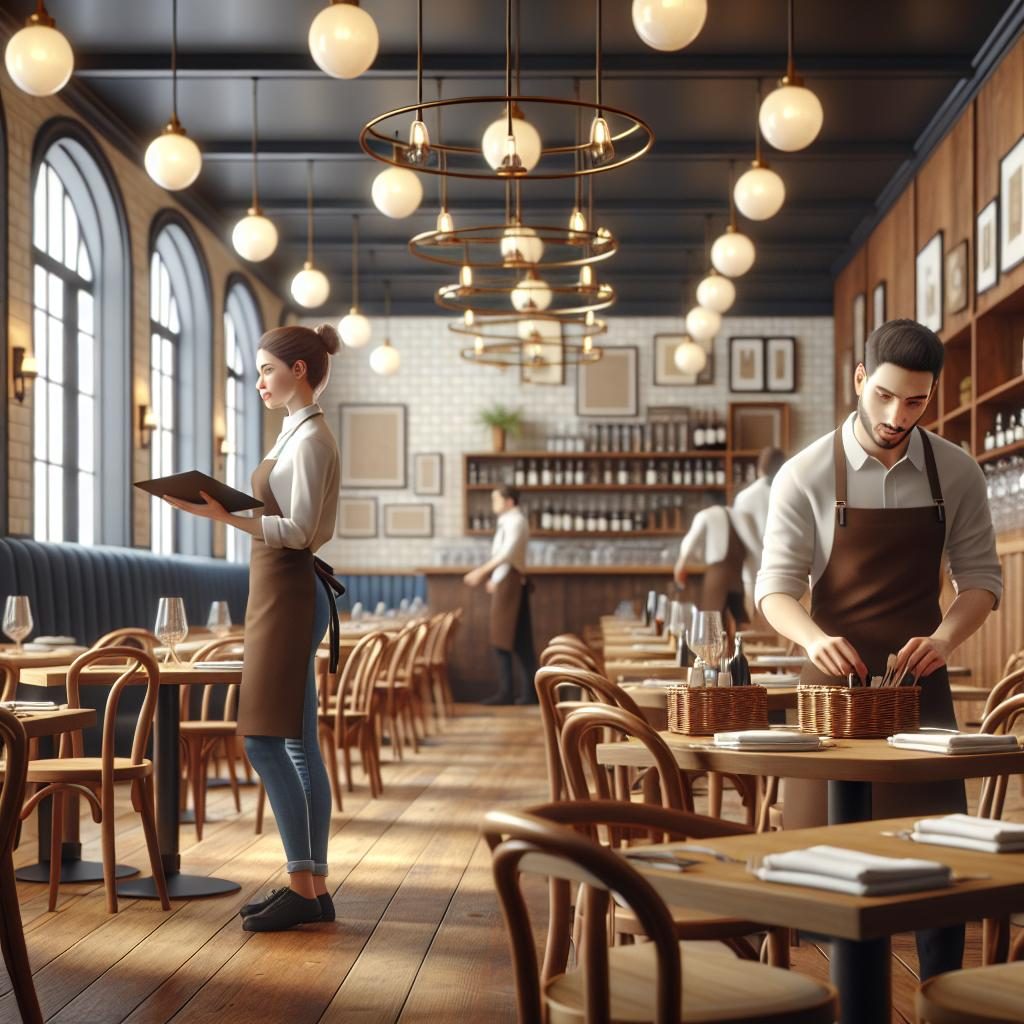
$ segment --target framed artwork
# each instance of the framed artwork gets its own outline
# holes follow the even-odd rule
[[[968,305],[968,244],[965,238],[945,256],[945,310],[949,315],[962,311]]]
[[[729,355],[730,363],[729,386],[731,392],[762,392],[765,387],[765,348],[764,339],[760,337],[731,337],[729,341]]]
[[[638,372],[638,348],[634,346],[604,348],[602,358],[595,363],[581,364],[577,378],[577,415],[583,417],[636,417],[639,413]]]
[[[712,385],[714,380],[713,363],[713,349],[707,352],[707,362],[703,370],[697,375],[684,373],[675,365],[674,354],[678,346],[687,334],[655,334],[654,339],[653,383],[657,386],[683,386]]]
[[[852,335],[853,349],[855,363],[863,362],[864,358],[865,343],[867,335],[866,295],[862,291],[854,297],[852,310],[853,316],[853,331]]]
[[[433,536],[433,504],[407,504],[385,505],[383,509],[384,535],[388,537],[417,538],[429,538]]]
[[[999,201],[998,197],[990,201],[976,216],[975,235],[975,291],[977,296],[993,287],[998,281],[1000,268],[998,239],[999,225]]]
[[[790,443],[790,404],[782,402],[731,403],[730,409],[732,442],[735,450],[755,452],[764,447],[772,446],[787,451]]]
[[[871,328],[872,332],[886,322],[886,282],[883,280],[877,283],[872,292],[872,319]]]
[[[340,408],[340,430],[341,488],[401,489],[406,487],[406,409],[405,405],[343,404]]]
[[[443,457],[441,453],[418,453],[413,455],[413,494],[424,496],[439,496],[443,494]]]
[[[539,348],[537,362],[530,364],[521,364],[520,369],[520,379],[522,383],[551,386],[560,386],[565,384],[565,369],[563,341],[561,324],[548,320],[537,320],[533,322],[542,339],[538,341]]]
[[[1024,135],[1000,161],[1000,208],[1001,212],[1000,251],[999,264],[1002,273],[1006,272],[1024,259]]]
[[[796,339],[792,337],[770,337],[765,340],[765,370],[766,390],[770,392],[783,392],[790,393],[796,390],[797,382],[796,359]]]
[[[337,536],[344,538],[372,538],[377,536],[377,499],[368,497],[341,497],[339,500],[337,518]]]
[[[936,333],[942,330],[943,322],[943,232],[939,230],[918,253],[916,259],[916,320],[923,325]]]

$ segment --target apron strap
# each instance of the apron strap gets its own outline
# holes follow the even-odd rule
[[[314,556],[313,560],[315,574],[324,588],[328,599],[329,609],[329,668],[331,673],[336,673],[340,659],[340,625],[336,602],[336,598],[344,594],[347,589],[335,578],[333,568],[322,560]]]
[[[921,436],[926,470],[939,524],[945,522],[944,502],[932,446],[925,430],[918,428]]]
[[[847,462],[842,439],[842,427],[840,426],[834,432],[834,453],[835,505],[837,525],[845,528],[848,491],[847,468]]]

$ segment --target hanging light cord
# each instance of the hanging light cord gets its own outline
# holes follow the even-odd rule
[[[311,266],[313,262],[313,161],[307,161],[307,261]]]
[[[354,309],[358,310],[358,256],[359,234],[359,220],[358,215],[354,215],[352,229],[352,304]]]
[[[508,97],[506,107],[507,132],[509,136],[513,135],[512,120],[512,0],[506,0],[506,36],[505,40],[506,48],[506,96]]]
[[[794,78],[795,70],[793,53],[794,49],[794,0],[789,0],[788,5],[788,18],[787,41],[788,52],[786,77],[790,79]]]
[[[172,35],[171,58],[172,86],[172,122],[176,124],[178,120],[177,111],[177,0],[172,0]]]
[[[442,119],[442,112],[443,108],[440,104],[442,97],[443,78],[439,77],[436,82],[437,88],[437,97],[439,104],[436,109],[436,130],[437,134],[435,145],[439,152],[440,170],[441,210],[447,210],[448,204],[448,177],[446,173],[447,165],[446,153],[443,148]]]
[[[253,76],[252,81],[252,209],[259,212],[258,179],[257,169],[258,155],[257,141],[258,137],[258,112],[257,97],[258,79]]]
[[[735,161],[730,161],[729,188],[729,227],[736,230],[736,223],[734,197]]]
[[[522,96],[521,79],[521,0],[515,0],[515,31],[514,54],[515,84],[515,96]]]
[[[390,344],[390,327],[391,305],[391,296],[390,287],[391,283],[389,279],[385,279],[383,283],[384,288],[385,324],[385,344]]]
[[[603,37],[602,24],[602,0],[596,0],[596,47],[595,70],[595,100],[597,107],[597,116],[602,116],[602,41]]]
[[[574,169],[575,173],[574,190],[575,196],[574,203],[575,209],[580,209],[582,201],[582,177],[580,173],[582,160],[582,133],[580,97],[580,81],[577,77],[574,81],[574,96],[576,103],[575,145],[574,154]]]
[[[755,163],[760,164],[762,155],[761,144],[761,137],[759,121],[759,117],[762,95],[763,83],[761,79],[757,79],[755,91]]]
[[[423,0],[418,0],[417,11],[417,103],[422,105],[423,97]],[[423,113],[421,105],[417,110],[417,120],[422,121]]]
[[[711,252],[711,226],[712,216],[706,213],[705,218],[704,245],[704,254],[705,260],[708,266],[712,266],[710,254]]]

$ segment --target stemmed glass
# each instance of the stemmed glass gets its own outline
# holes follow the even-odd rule
[[[232,623],[228,602],[223,600],[212,601],[207,623],[210,632],[219,638],[225,637],[231,631]]]
[[[717,669],[721,658],[724,652],[725,634],[721,612],[714,611],[697,611],[693,619],[693,628],[690,646],[693,650],[709,668]]]
[[[183,599],[179,597],[163,597],[159,599],[155,626],[154,631],[161,643],[168,649],[169,659],[173,664],[182,665],[175,651],[175,646],[187,638],[188,626]]]
[[[22,595],[11,595],[6,598],[2,627],[3,631],[15,644],[17,654],[23,651],[22,642],[31,631],[34,625],[28,596]]]

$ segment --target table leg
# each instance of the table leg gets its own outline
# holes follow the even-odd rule
[[[872,805],[871,786],[870,782],[837,780],[828,780],[828,821],[829,825],[869,821],[872,816]]]
[[[163,684],[159,687],[154,746],[157,833],[169,898],[180,899],[228,894],[239,890],[240,884],[225,879],[183,874],[180,870],[179,838],[180,764],[179,731],[180,727],[179,686],[171,684]],[[148,877],[119,884],[118,894],[130,898],[158,899],[153,879]]]
[[[840,1018],[843,1024],[878,1024],[889,1020],[891,1015],[891,959],[890,940],[886,938],[860,941],[841,939],[831,939],[830,975],[839,992]]]

